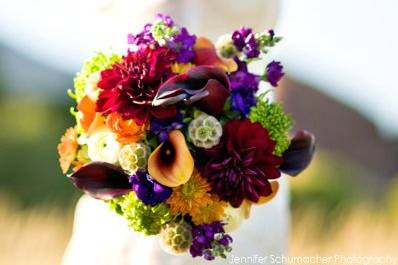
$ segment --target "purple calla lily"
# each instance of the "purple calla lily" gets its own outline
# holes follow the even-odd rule
[[[153,106],[163,106],[175,104],[181,101],[183,101],[188,104],[196,103],[199,108],[211,115],[221,116],[224,104],[230,93],[230,86],[228,77],[222,69],[214,66],[197,66],[184,73],[171,78],[161,85],[152,103]]]
[[[129,182],[129,176],[120,168],[111,164],[103,162],[92,162],[83,166],[75,172],[68,177],[75,186],[94,198],[103,200],[110,199],[114,197],[123,195],[131,191],[132,191],[132,186]]]
[[[283,157],[284,161],[280,168],[281,171],[291,176],[296,176],[304,170],[310,163],[313,157],[315,149],[315,138],[313,134],[304,130],[303,130],[296,133],[296,134],[291,141],[289,148],[283,153]]]

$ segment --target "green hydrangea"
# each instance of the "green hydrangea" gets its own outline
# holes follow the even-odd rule
[[[276,145],[275,147],[274,154],[279,156],[289,147],[290,141],[288,137],[288,134],[292,127],[292,119],[289,115],[285,113],[281,104],[277,103],[271,102],[267,99],[264,99],[264,95],[262,95],[257,98],[257,104],[251,110],[249,114],[249,119],[253,122],[259,122],[263,127],[267,129],[272,140],[276,141]]]
[[[85,62],[83,66],[81,71],[77,73],[76,77],[74,79],[74,92],[68,89],[68,94],[74,99],[78,102],[84,97],[85,93],[85,88],[89,78],[91,75],[97,72],[109,68],[113,64],[121,59],[121,57],[114,53],[106,54],[101,52],[97,52],[93,57]]]
[[[161,203],[154,206],[146,205],[142,202],[136,197],[134,191],[127,194],[117,198],[112,199],[108,202],[111,208],[115,210],[119,214],[123,216],[128,222],[129,226],[138,232],[142,232],[146,235],[154,235],[159,233],[163,225],[173,220],[173,217],[168,207],[165,203]]]
[[[176,27],[172,27],[168,26],[165,22],[161,20],[156,20],[151,27],[150,31],[154,39],[155,40],[161,45],[167,44],[166,43],[167,39],[168,40],[178,32],[178,28]]]

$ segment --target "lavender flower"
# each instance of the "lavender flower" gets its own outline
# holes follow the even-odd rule
[[[192,243],[190,248],[190,252],[193,257],[203,256],[207,260],[212,260],[217,256],[225,258],[225,252],[230,252],[232,248],[228,245],[233,241],[231,237],[225,233],[222,222],[216,221],[209,224],[204,224],[192,227]]]
[[[172,189],[161,184],[152,179],[149,175],[141,171],[137,171],[136,174],[130,177],[130,182],[137,197],[145,204],[153,206],[162,202],[169,198],[172,192]]]
[[[174,117],[173,118],[159,119],[153,118],[151,121],[150,130],[153,134],[157,136],[159,141],[162,142],[166,141],[168,137],[169,132],[175,129],[179,129],[183,127],[183,116],[180,112]]]
[[[243,51],[243,52],[247,57],[248,58],[255,58],[259,56],[260,54],[259,47],[253,32],[251,28],[247,28],[243,27],[238,30],[235,30],[232,35],[232,40],[234,44],[239,51]]]
[[[240,112],[242,116],[246,117],[250,111],[250,108],[256,104],[255,97],[255,93],[257,92],[260,79],[260,77],[252,73],[248,72],[247,65],[246,63],[236,58],[235,59],[238,65],[238,70],[234,72],[229,76],[231,87],[231,103],[232,109]]]
[[[276,87],[281,78],[284,76],[283,69],[283,67],[280,62],[274,61],[273,61],[269,63],[266,68],[266,76],[267,80],[272,86]]]
[[[170,16],[159,13],[156,16],[156,18],[162,20],[168,27],[172,27],[174,26],[174,22],[172,18]]]
[[[153,24],[150,23],[146,24],[141,32],[137,34],[128,34],[128,44],[139,46],[143,46],[150,45],[156,43],[156,42],[153,37],[151,32],[150,32],[152,25]]]

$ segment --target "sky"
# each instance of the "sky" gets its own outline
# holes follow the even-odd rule
[[[374,122],[381,133],[387,136],[398,137],[398,69],[396,65],[398,58],[398,38],[396,26],[398,25],[398,1],[390,0],[281,0],[276,31],[285,38],[278,48],[277,56],[284,64],[286,73],[296,79],[313,86],[327,94],[353,107]],[[89,0],[85,1],[71,0],[38,0],[34,1],[20,0],[7,1],[0,0],[0,41],[31,58],[69,73],[76,72],[85,58],[94,50],[113,47],[117,50],[121,47],[110,41],[116,39],[125,39],[125,32],[131,32],[132,24],[125,23],[124,16],[109,16],[109,12],[116,13],[130,9],[129,15],[137,18],[132,27],[137,29],[144,20],[140,14],[146,7],[166,0],[148,0],[144,2],[131,0]],[[126,6],[125,10],[112,5],[118,2]]]

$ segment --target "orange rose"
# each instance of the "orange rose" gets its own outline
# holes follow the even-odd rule
[[[78,146],[77,137],[77,133],[75,129],[76,128],[68,128],[65,133],[61,138],[61,142],[59,143],[57,147],[60,158],[59,157],[59,162],[62,170],[64,174],[67,172],[70,166],[75,159]]]
[[[107,116],[106,121],[106,125],[113,133],[117,134],[117,139],[120,143],[125,144],[136,142],[143,139],[145,134],[146,124],[141,125],[137,125],[137,123],[132,119],[124,120],[122,116],[117,113],[112,113]]]

